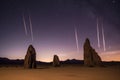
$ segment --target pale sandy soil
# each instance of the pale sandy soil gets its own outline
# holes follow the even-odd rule
[[[12,67],[1,67],[0,70],[0,80],[120,80],[120,68],[119,66],[115,67],[100,67],[92,68],[80,66],[65,66],[63,67],[58,68],[50,67],[43,67],[36,69],[25,69],[21,67],[22,68],[16,67],[18,68]]]

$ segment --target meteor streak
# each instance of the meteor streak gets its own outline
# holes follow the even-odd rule
[[[105,39],[104,33],[103,24],[102,25],[102,31],[103,43],[103,48],[105,52],[106,50]]]
[[[26,36],[27,34],[27,29],[25,19],[24,14],[23,13],[23,21],[25,32]]]
[[[31,19],[30,14],[29,17],[30,26],[31,38],[33,42],[33,32]]]
[[[100,40],[99,29],[98,18],[97,19],[97,36],[98,44],[98,48],[100,48]]]
[[[79,54],[79,47],[78,40],[77,29],[75,27],[75,35],[76,43],[77,51]]]

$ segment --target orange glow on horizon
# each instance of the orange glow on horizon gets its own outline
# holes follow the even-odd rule
[[[36,51],[37,55],[36,53],[36,59],[37,61],[50,62],[53,60],[53,55],[56,55],[54,54],[58,55],[60,60],[63,61],[69,59],[74,59],[83,60],[83,52],[77,53],[76,51],[72,52],[66,51],[56,51],[58,52],[50,50],[46,51],[38,51],[40,50]],[[108,51],[100,53],[97,54],[100,55],[103,62],[104,61],[120,61],[120,50],[116,50],[118,51]],[[0,56],[2,57],[6,57],[10,59],[24,59],[24,58],[26,54],[26,50],[24,49],[20,49],[22,50],[15,49],[13,54],[13,50],[11,50],[5,52],[10,54],[8,55]]]
[[[100,55],[102,59],[102,61],[120,61],[120,50],[116,51],[110,51],[101,53]]]

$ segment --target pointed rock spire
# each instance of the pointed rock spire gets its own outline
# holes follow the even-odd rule
[[[101,65],[101,61],[102,62],[100,57],[96,51],[94,51],[96,50],[91,47],[89,39],[88,38],[85,40],[84,47],[84,65],[89,66],[96,66]]]
[[[24,64],[24,68],[36,68],[36,52],[33,46],[31,45],[29,45],[26,56],[25,55]]]

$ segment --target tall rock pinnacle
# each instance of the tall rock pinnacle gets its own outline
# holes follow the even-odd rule
[[[24,64],[24,68],[36,68],[36,52],[33,46],[31,45],[29,45],[26,56],[25,55]]]
[[[87,66],[97,66],[101,65],[102,62],[100,57],[96,51],[91,47],[89,39],[88,38],[85,40],[84,47],[84,65]]]

